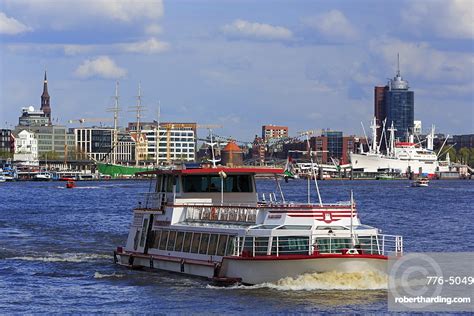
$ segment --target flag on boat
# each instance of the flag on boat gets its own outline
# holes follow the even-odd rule
[[[299,177],[297,176],[293,161],[292,161],[291,157],[288,157],[283,174],[286,181],[287,181],[289,177],[290,178],[294,179]]]

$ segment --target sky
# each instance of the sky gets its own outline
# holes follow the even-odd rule
[[[422,121],[424,132],[434,123],[438,132],[449,134],[474,134],[474,0],[325,1],[249,1],[69,0],[0,0],[0,128],[14,128],[23,107],[32,106],[39,109],[45,69],[48,75],[48,85],[54,122],[72,127],[79,124],[68,124],[68,120],[112,118],[112,113],[105,111],[114,105],[115,82],[119,81],[120,125],[135,120],[133,110],[140,83],[144,121],[158,120],[158,105],[161,109],[160,121],[192,122],[222,125],[215,133],[245,141],[252,140],[265,124],[287,125],[291,136],[309,129],[317,133],[322,129],[340,130],[349,135],[362,135],[361,121],[367,127],[373,115],[373,86],[385,85],[396,73],[399,52],[401,74],[415,93],[415,119]]]

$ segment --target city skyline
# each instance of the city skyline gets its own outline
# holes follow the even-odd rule
[[[327,128],[361,136],[361,120],[367,127],[373,115],[373,86],[382,86],[397,73],[397,53],[400,53],[400,72],[415,93],[415,120],[422,120],[424,128],[436,124],[438,131],[453,134],[473,133],[474,112],[472,40],[474,36],[473,9],[469,1],[401,1],[396,3],[369,1],[349,3],[343,1],[327,2],[227,2],[95,1],[16,1],[2,0],[0,8],[1,68],[0,121],[3,128],[11,128],[17,124],[22,107],[33,106],[39,110],[45,68],[48,72],[48,84],[53,122],[67,125],[68,120],[113,116],[105,110],[112,106],[116,80],[120,80],[121,126],[134,121],[134,113],[128,112],[135,103],[139,81],[142,88],[145,121],[157,120],[158,103],[161,103],[161,121],[192,121],[200,123],[226,125],[217,133],[250,141],[263,124],[288,125],[291,134],[308,129],[319,130]]]

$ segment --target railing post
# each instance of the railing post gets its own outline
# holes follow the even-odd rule
[[[373,254],[373,237],[375,236],[371,235],[370,238],[371,243],[370,244],[370,254]]]
[[[382,255],[386,254],[385,253],[385,235],[382,235]]]
[[[252,254],[254,258],[255,256],[255,236],[253,236],[252,239]]]
[[[279,254],[279,236],[276,236],[276,255],[278,258]]]

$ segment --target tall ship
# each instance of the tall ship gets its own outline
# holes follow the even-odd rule
[[[436,172],[442,168],[438,160],[438,156],[433,150],[434,127],[427,137],[427,145],[425,149],[420,142],[415,143],[413,135],[410,136],[409,141],[405,142],[396,141],[394,132],[396,131],[392,123],[391,127],[387,129],[390,133],[387,149],[387,153],[382,153],[380,149],[383,138],[378,142],[377,139],[377,130],[379,127],[376,123],[375,117],[371,126],[372,132],[372,143],[369,147],[369,152],[354,153],[350,153],[350,159],[353,171],[360,171],[368,173],[389,172],[403,174],[408,174],[412,173],[416,175],[424,174],[430,177],[434,177]]]
[[[345,273],[360,272],[386,273],[388,255],[400,256],[403,252],[403,241],[401,236],[381,234],[379,229],[361,223],[354,200],[330,204],[324,204],[318,192],[318,202],[312,203],[308,194],[308,203],[286,201],[280,182],[284,169],[245,167],[205,167],[187,168],[183,167],[179,169],[150,171],[141,174],[150,176],[155,183],[150,192],[143,194],[135,207],[126,243],[114,250],[114,260],[117,264],[131,268],[158,269],[208,278],[218,282],[229,283],[257,284],[265,282],[274,282],[286,277],[296,277],[306,273],[341,272]],[[259,196],[256,183],[256,176],[274,177],[277,192]]]

